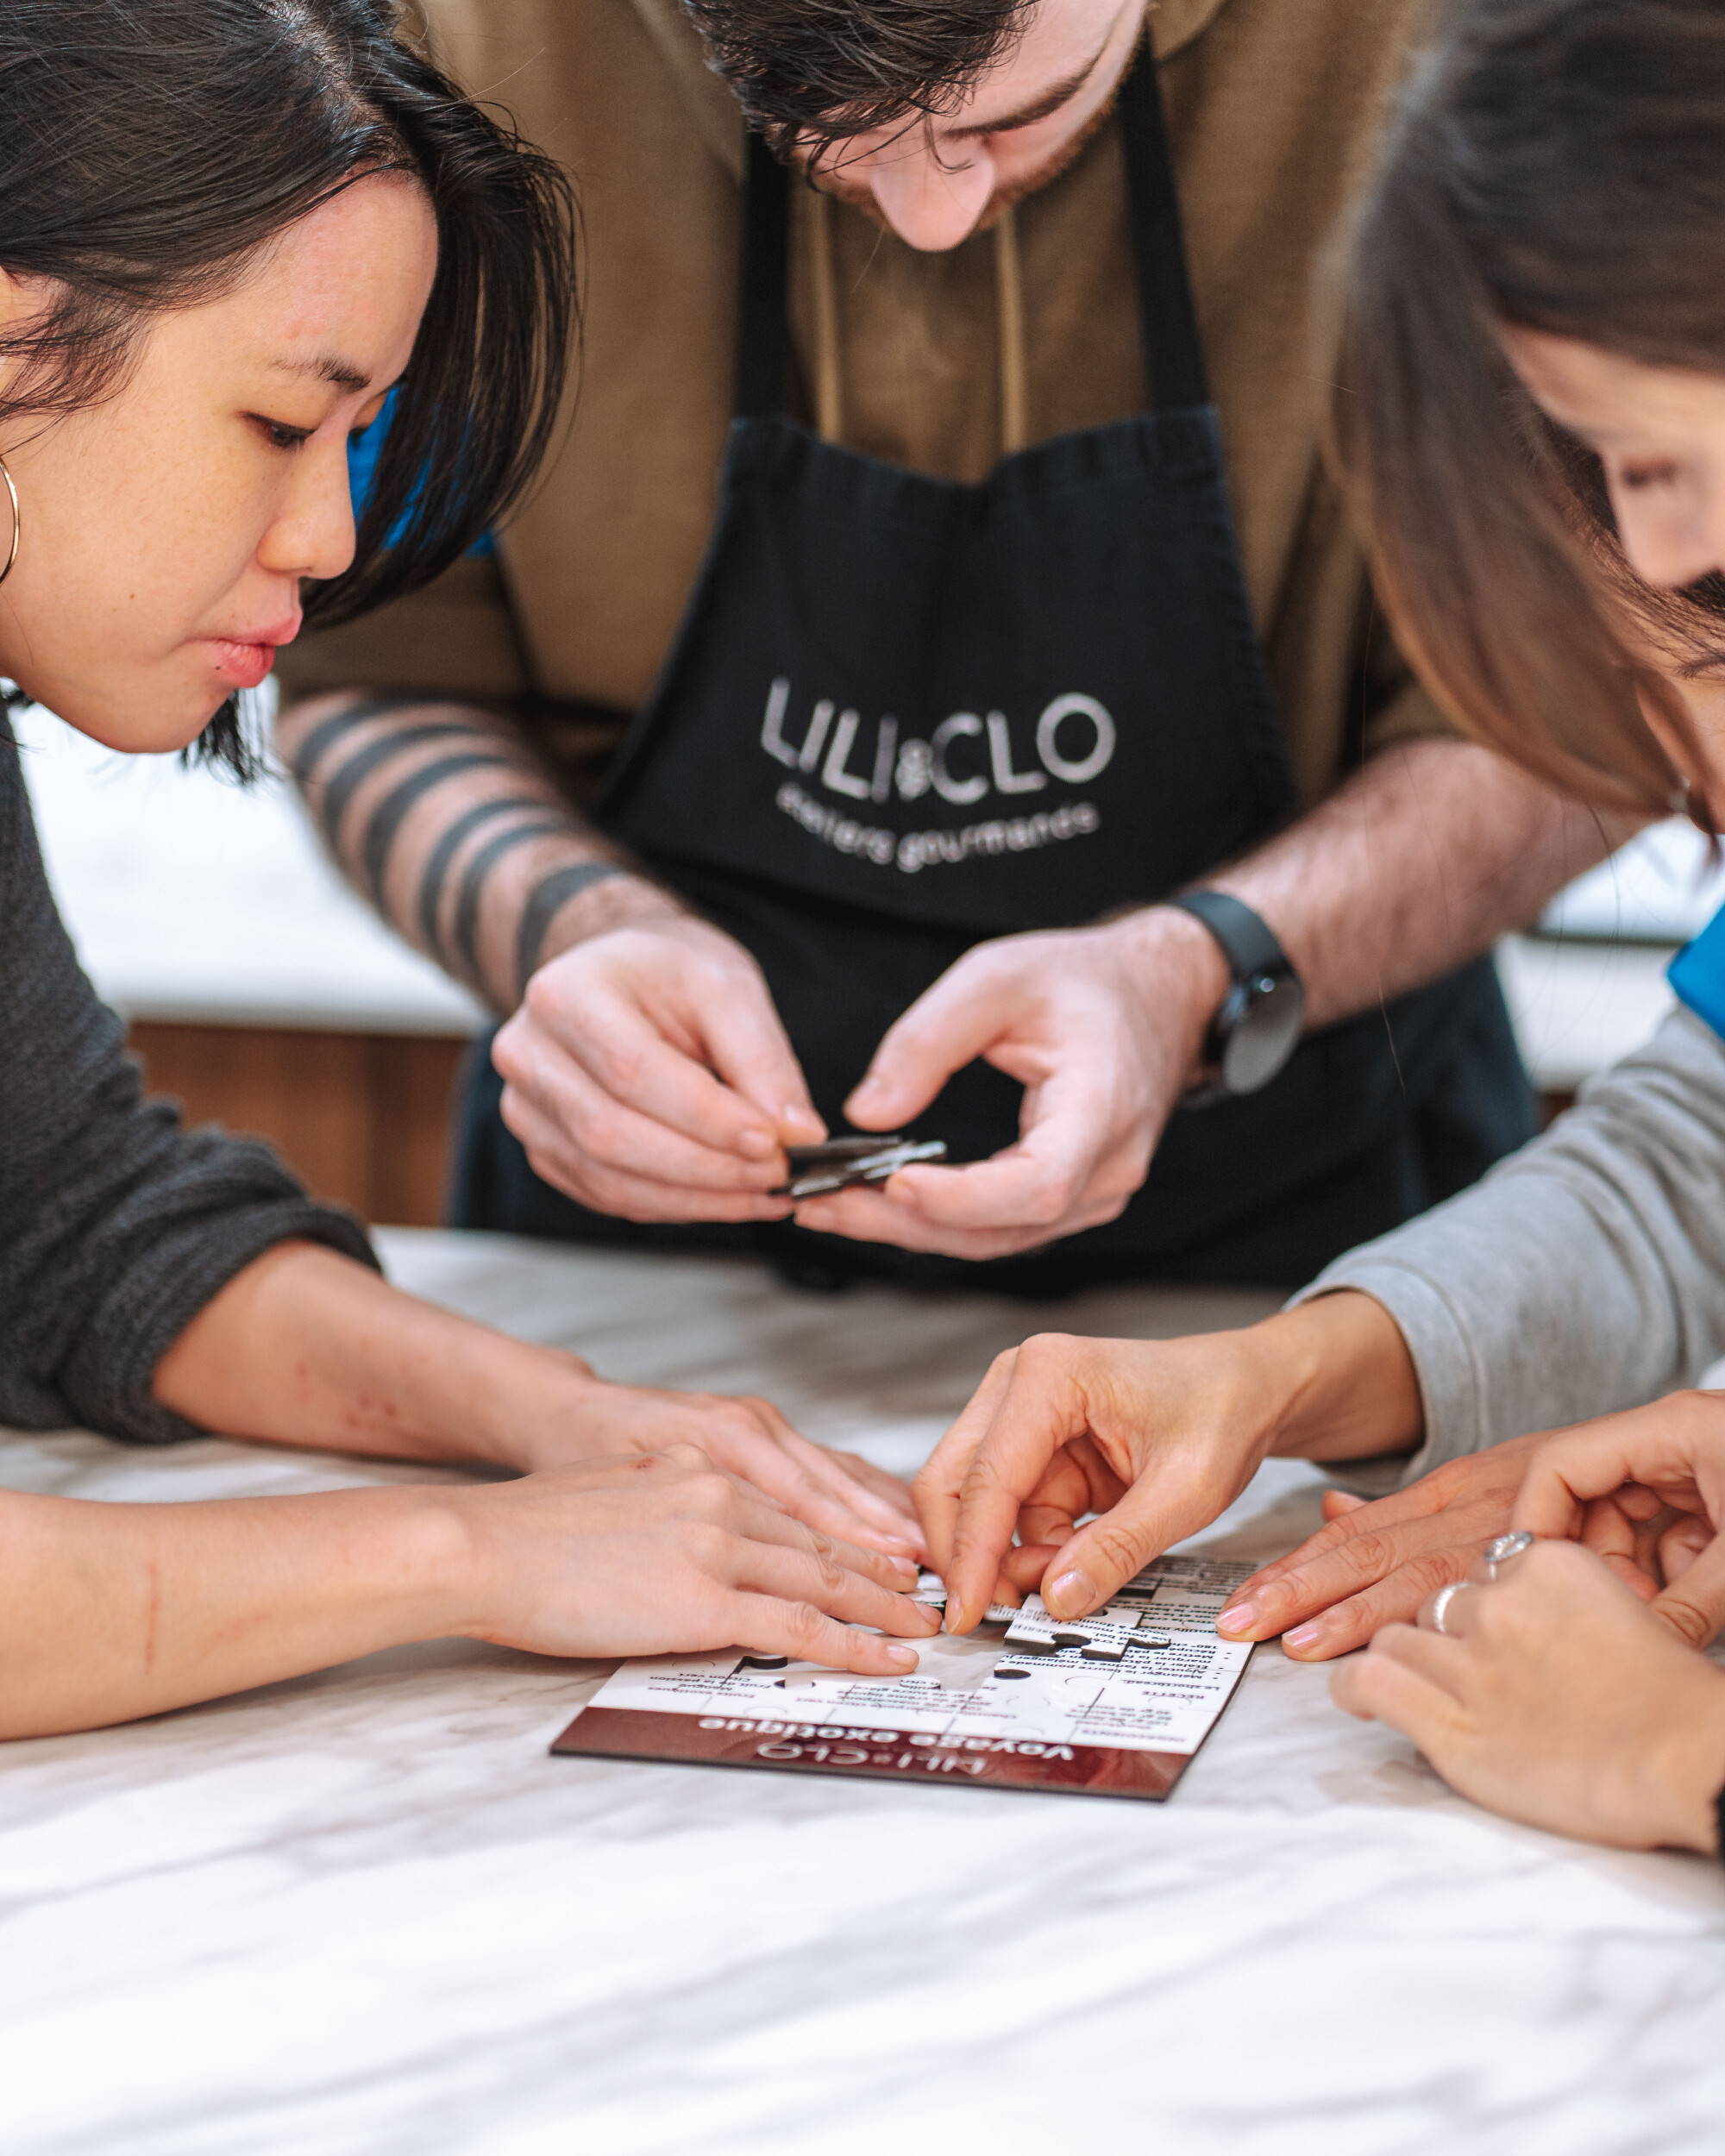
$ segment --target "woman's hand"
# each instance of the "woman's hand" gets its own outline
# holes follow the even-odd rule
[[[1076,1617],[1101,1605],[1154,1553],[1214,1519],[1255,1471],[1267,1445],[1267,1425],[1226,1346],[1243,1335],[1168,1343],[1101,1340],[1043,1334],[996,1357],[982,1385],[919,1473],[913,1486],[932,1564],[947,1585],[946,1624],[953,1633],[970,1630],[991,1601],[1017,1601],[1038,1583],[1051,1614]],[[1103,1515],[1079,1531],[1075,1521],[1093,1510]]]
[[[156,1366],[154,1397],[193,1422],[235,1436],[387,1457],[486,1463],[526,1471],[693,1441],[721,1467],[750,1481],[815,1530],[907,1557],[919,1553],[922,1541],[906,1486],[860,1460],[811,1445],[767,1401],[605,1383],[580,1357],[515,1340],[394,1289],[366,1269],[328,1250],[286,1243],[243,1268],[203,1309]]]
[[[903,1573],[889,1557],[815,1532],[686,1445],[462,1489],[399,1486],[298,1496],[185,1503],[100,1503],[0,1492],[0,1738],[51,1734],[134,1719],[316,1670],[407,1642],[467,1635],[553,1656],[618,1656],[739,1647],[790,1655],[866,1675],[895,1677],[915,1668],[913,1641],[936,1628],[932,1614],[897,1591]]]
[[[1397,1623],[1381,1633],[1365,1654],[1341,1664],[1330,1681],[1335,1702],[1358,1719],[1383,1720],[1411,1739],[1458,1791],[1505,1815],[1567,1834],[1626,1847],[1716,1848],[1716,1796],[1725,1784],[1725,1674],[1683,1643],[1590,1551],[1562,1542],[1543,1542],[1508,1563],[1495,1583],[1460,1588],[1445,1608],[1443,1635]]]
[[[457,1629],[499,1644],[557,1656],[637,1656],[735,1646],[794,1657],[866,1675],[900,1676],[916,1667],[914,1650],[894,1644],[934,1632],[938,1617],[895,1590],[904,1583],[893,1559],[806,1528],[687,1444],[638,1457],[598,1460],[458,1494],[452,1500],[467,1530],[470,1604]]]
[[[1041,1335],[1000,1357],[913,1484],[932,1563],[948,1585],[947,1622],[953,1632],[972,1627],[991,1600],[1013,1599],[1036,1585],[1052,1614],[1073,1618],[1093,1611],[1169,1545],[1203,1528],[1239,1494],[1267,1453],[1353,1458],[1412,1446],[1420,1429],[1417,1387],[1402,1335],[1382,1307],[1364,1294],[1335,1294],[1244,1330],[1168,1341],[1110,1341]],[[1080,1529],[1075,1523],[1088,1511],[1101,1514]]]
[[[1281,1635],[1284,1651],[1302,1660],[1325,1660],[1363,1646],[1386,1624],[1411,1622],[1424,1600],[1440,1586],[1463,1579],[1488,1541],[1510,1526],[1512,1510],[1528,1460],[1543,1439],[1533,1435],[1447,1463],[1403,1490],[1370,1503],[1336,1491],[1323,1499],[1327,1524],[1293,1552],[1254,1573],[1218,1620],[1218,1631],[1226,1638],[1264,1639]]]
[[[907,1485],[856,1455],[828,1450],[800,1436],[771,1403],[762,1398],[690,1393],[609,1383],[594,1378],[572,1388],[555,1416],[520,1432],[515,1463],[530,1471],[626,1451],[655,1452],[676,1445],[695,1445],[716,1466],[751,1484],[812,1529],[908,1560],[920,1555],[925,1543]],[[902,1567],[914,1585],[915,1566],[906,1562]]]
[[[1687,1390],[1639,1409],[1604,1417],[1542,1441],[1534,1452],[1514,1508],[1513,1524],[1540,1535],[1578,1538],[1598,1553],[1678,1636],[1696,1646],[1705,1645],[1725,1624],[1725,1542],[1717,1539],[1725,1520],[1725,1394]]]
[[[1643,1601],[1659,1597],[1663,1614],[1698,1645],[1725,1623],[1725,1547],[1689,1580],[1689,1603],[1660,1593],[1691,1568],[1725,1516],[1725,1396],[1689,1392],[1557,1433],[1535,1433],[1447,1463],[1401,1492],[1369,1504],[1335,1492],[1324,1500],[1328,1524],[1294,1552],[1257,1572],[1217,1623],[1224,1637],[1264,1639],[1281,1634],[1284,1651],[1299,1659],[1326,1660],[1362,1646],[1386,1624],[1410,1622],[1431,1592],[1465,1577],[1487,1541],[1513,1526],[1583,1540]]]

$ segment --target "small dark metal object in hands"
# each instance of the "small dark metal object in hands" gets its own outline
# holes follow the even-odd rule
[[[913,1163],[944,1159],[947,1149],[944,1141],[911,1142],[898,1133],[877,1136],[831,1139],[819,1144],[787,1148],[791,1180],[770,1194],[800,1200],[826,1194],[853,1186],[883,1182],[899,1169]]]

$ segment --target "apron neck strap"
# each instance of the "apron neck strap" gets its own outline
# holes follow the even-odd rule
[[[781,413],[784,409],[789,344],[787,307],[790,194],[790,175],[758,133],[747,135],[747,164],[735,399],[736,417],[748,417]]]
[[[1208,404],[1208,375],[1188,270],[1183,228],[1159,78],[1146,33],[1139,57],[1122,85],[1120,116],[1142,341],[1151,409],[1161,411]]]
[[[1122,85],[1120,108],[1139,315],[1151,409],[1161,411],[1208,403],[1207,372],[1189,281],[1180,208],[1157,67],[1147,42]],[[789,352],[787,304],[791,175],[757,133],[749,134],[735,398],[735,416],[743,418],[783,412]]]

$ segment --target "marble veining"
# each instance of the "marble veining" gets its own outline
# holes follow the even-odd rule
[[[1185,2156],[1618,2155],[1718,2149],[1725,2111],[1725,1876],[1697,1858],[1600,1852],[1495,1821],[1450,1795],[1401,1739],[1334,1712],[1321,1673],[1260,1649],[1232,1708],[1165,1808],[548,1758],[548,1741],[605,1672],[456,1642],[420,1645],[127,1729],[0,1752],[0,2140],[5,2156],[533,2156],[873,2153],[932,2146],[1176,2148]],[[755,1268],[571,1253],[490,1238],[395,1233],[384,1239],[398,1279],[532,1337],[568,1342],[617,1376],[769,1392],[811,1434],[913,1466],[996,1349],[1037,1326],[1164,1334],[1256,1315],[1263,1297],[1120,1290],[1044,1309],[865,1290],[829,1301],[791,1294]],[[110,1498],[301,1489],[423,1475],[209,1442],[145,1457],[74,1432],[0,1445],[8,1485]],[[1289,1545],[1317,1516],[1311,1471],[1274,1463],[1206,1542],[1248,1557]]]

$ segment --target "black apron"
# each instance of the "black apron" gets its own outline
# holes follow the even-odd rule
[[[1119,906],[1157,899],[1236,854],[1291,812],[1295,791],[1237,554],[1216,411],[1208,399],[1156,72],[1146,59],[1122,88],[1122,124],[1151,404],[1145,413],[1006,456],[980,486],[930,478],[825,442],[784,416],[788,175],[751,137],[737,395],[710,550],[659,683],[623,743],[601,821],[759,961],[819,1112],[833,1128],[886,1029],[963,950],[989,936],[1082,924]],[[967,1266],[783,1228],[642,1228],[589,1213],[539,1183],[496,1118],[497,1078],[477,1057],[456,1169],[458,1223],[649,1245],[767,1248],[795,1270],[962,1276],[1042,1293],[1109,1275],[1302,1281],[1337,1252],[1459,1188],[1532,1131],[1531,1101],[1493,975],[1484,962],[1390,1006],[1311,1037],[1262,1094],[1174,1118],[1145,1185],[1120,1219],[1028,1258]],[[963,1160],[988,1156],[1017,1136],[1019,1088],[980,1062],[957,1074],[915,1128]]]

